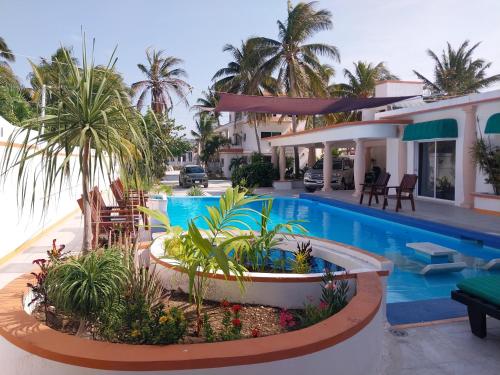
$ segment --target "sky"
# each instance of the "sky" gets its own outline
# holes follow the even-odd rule
[[[0,0],[0,33],[14,53],[19,54],[12,66],[19,78],[25,80],[30,70],[26,55],[39,62],[39,56],[48,57],[61,45],[73,46],[77,57],[81,54],[81,29],[85,31],[87,39],[96,38],[96,63],[106,63],[116,45],[118,59],[117,68],[129,85],[143,78],[136,64],[145,62],[145,51],[148,46],[164,50],[166,54],[182,58],[193,90],[188,99],[191,105],[210,84],[214,72],[230,62],[230,56],[221,49],[227,43],[238,45],[249,36],[265,36],[277,39],[277,20],[286,17],[287,0],[91,0],[79,1],[57,0],[42,1],[36,0]],[[449,41],[455,47],[468,38],[472,42],[481,42],[476,55],[494,63],[489,74],[500,73],[500,31],[498,27],[500,0],[319,0],[317,6],[332,11],[334,28],[316,35],[312,41],[329,43],[340,48],[341,62],[332,64],[336,71],[335,82],[343,82],[343,68],[351,68],[353,61],[385,62],[391,71],[402,79],[414,80],[413,68],[428,77],[432,77],[433,63],[425,52],[429,48],[439,53]],[[194,112],[182,104],[176,104],[172,116],[189,131],[194,125]]]

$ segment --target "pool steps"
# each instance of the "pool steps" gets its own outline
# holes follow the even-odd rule
[[[425,266],[420,272],[420,274],[425,276],[428,275],[449,272],[459,272],[466,268],[466,263],[464,262],[449,262],[451,263],[446,263],[430,264]]]

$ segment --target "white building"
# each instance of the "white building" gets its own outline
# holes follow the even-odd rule
[[[500,90],[426,103],[421,98],[413,99],[374,109],[363,110],[362,121],[338,124],[323,128],[307,130],[294,134],[289,134],[273,137],[268,140],[270,146],[281,152],[293,146],[309,147],[312,151],[319,148],[329,150],[333,147],[355,147],[355,159],[354,168],[356,187],[355,194],[359,194],[365,171],[370,167],[370,160],[375,159],[380,167],[391,174],[390,185],[399,185],[402,177],[405,173],[418,174],[418,185],[416,191],[418,198],[450,203],[465,207],[473,207],[479,210],[500,211],[500,198],[491,194],[492,186],[485,183],[485,177],[475,165],[472,158],[471,149],[478,137],[482,136],[488,139],[494,145],[500,146]],[[420,95],[424,92],[422,82],[408,81],[386,81],[378,84],[376,90],[376,97],[393,96]],[[324,175],[326,180],[331,172],[325,163]],[[324,190],[330,190],[330,186],[325,185]]]
[[[229,146],[224,148],[219,151],[219,166],[225,178],[231,178],[231,172],[229,168],[232,159],[244,157],[249,163],[251,155],[258,152],[258,148],[255,125],[251,124],[245,115],[235,116],[235,113],[230,113],[228,122],[216,128],[215,131],[223,135],[232,142]],[[269,143],[266,139],[273,136],[278,136],[287,133],[291,131],[291,118],[288,116],[275,115],[268,118],[267,121],[261,121],[257,123],[256,128],[262,154],[271,160],[272,156],[272,149]],[[299,151],[301,159],[301,165],[303,165],[307,159],[307,149],[301,148]],[[297,131],[303,130],[305,125],[304,121],[299,123]],[[287,156],[293,156],[293,149],[287,150]]]
[[[189,143],[191,144],[191,148],[185,153],[179,156],[171,157],[166,161],[168,165],[175,169],[179,169],[185,165],[190,164],[200,164],[199,157],[197,150],[197,143],[195,140],[189,139]]]

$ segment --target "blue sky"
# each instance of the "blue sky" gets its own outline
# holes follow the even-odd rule
[[[42,1],[24,1],[0,0],[0,34],[18,56],[13,68],[19,77],[24,79],[30,70],[26,58],[20,55],[48,57],[61,44],[74,46],[77,57],[81,50],[81,26],[89,37],[96,37],[96,62],[106,63],[114,47],[118,44],[118,69],[129,84],[142,78],[136,64],[145,60],[144,51],[149,46],[165,50],[167,54],[182,58],[189,76],[188,81],[195,88],[189,99],[192,105],[201,91],[209,85],[213,73],[229,61],[229,56],[221,51],[225,43],[239,44],[241,40],[254,35],[276,37],[277,31],[276,20],[285,18],[287,0],[166,0],[132,1],[128,0]],[[483,42],[476,55],[493,62],[491,74],[500,73],[500,33],[497,25],[500,12],[500,1],[496,0],[356,0],[320,0],[317,6],[329,9],[333,14],[334,30],[319,33],[315,39],[335,45],[341,50],[341,64],[333,64],[337,72],[335,81],[343,81],[342,69],[351,66],[353,61],[362,60],[374,62],[385,61],[390,69],[402,79],[415,79],[412,68],[431,77],[433,64],[425,53],[427,47],[439,52],[448,40],[455,46],[465,39]],[[182,105],[174,107],[174,118],[189,129],[193,124],[193,112]]]

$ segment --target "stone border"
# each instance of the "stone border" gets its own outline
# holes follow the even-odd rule
[[[56,331],[46,326],[24,311],[22,301],[23,295],[26,291],[26,283],[33,278],[27,274],[16,279],[0,291],[0,333],[7,341],[29,353],[54,361],[81,367],[108,370],[135,371],[188,370],[250,365],[276,361],[305,356],[330,348],[353,337],[370,323],[379,312],[383,298],[383,285],[380,277],[375,271],[356,274],[357,293],[341,312],[313,326],[300,330],[272,336],[225,342],[159,346],[121,344],[88,340]]]

